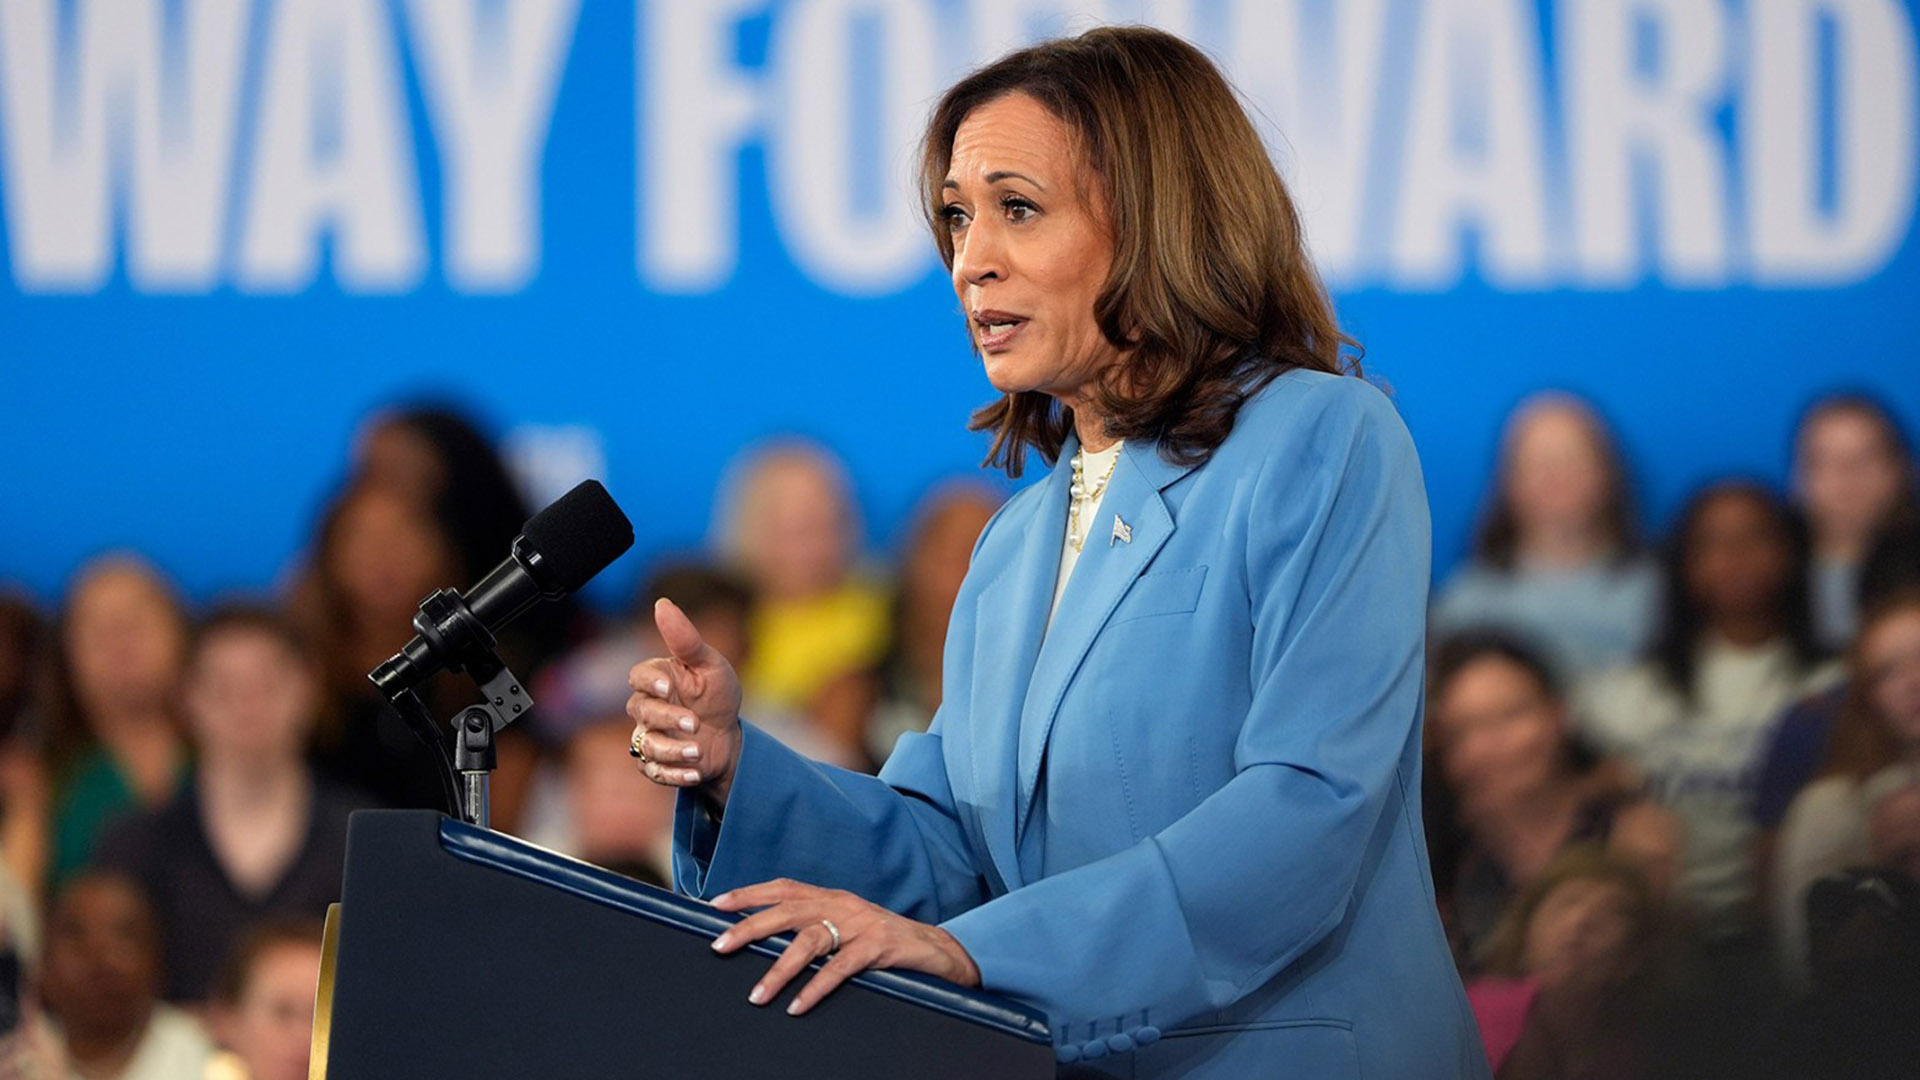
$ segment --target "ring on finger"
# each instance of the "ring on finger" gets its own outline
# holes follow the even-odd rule
[[[830,920],[823,918],[819,921],[827,930],[831,937],[831,945],[827,951],[828,955],[835,953],[841,948],[841,935],[834,923]]]
[[[643,729],[630,738],[630,754],[644,763],[652,762],[646,743],[646,738],[649,732]]]

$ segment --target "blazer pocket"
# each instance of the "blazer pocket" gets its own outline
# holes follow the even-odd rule
[[[1197,607],[1207,571],[1206,565],[1151,571],[1136,579],[1109,620],[1108,626],[1156,616],[1192,613]]]

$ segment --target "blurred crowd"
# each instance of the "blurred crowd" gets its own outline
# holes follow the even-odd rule
[[[1425,822],[1442,917],[1500,1077],[1891,1077],[1920,1073],[1920,508],[1913,452],[1896,417],[1872,397],[1846,393],[1813,404],[1792,435],[1787,490],[1745,477],[1701,487],[1658,538],[1640,520],[1626,454],[1590,405],[1558,392],[1529,399],[1511,416],[1468,559],[1434,589],[1426,730]],[[190,609],[160,570],[133,551],[104,555],[75,573],[57,613],[0,591],[0,1077],[291,1080],[305,1075],[324,910],[338,896],[349,812],[369,806],[444,808],[433,756],[374,692],[365,675],[409,639],[414,609],[431,590],[472,584],[501,558],[530,511],[488,437],[456,410],[415,406],[381,413],[364,425],[307,548],[275,594]],[[658,885],[666,881],[673,794],[640,778],[627,754],[627,670],[659,652],[650,602],[669,596],[744,676],[747,718],[813,757],[860,770],[878,768],[901,733],[926,728],[940,700],[944,633],[974,541],[999,503],[992,487],[959,479],[928,492],[891,560],[870,558],[847,471],[821,446],[795,439],[756,445],[729,472],[707,550],[657,562],[625,615],[606,619],[570,602],[540,606],[502,635],[505,661],[528,680],[539,707],[499,737],[494,827]],[[473,688],[441,675],[423,695],[442,718],[464,706]]]

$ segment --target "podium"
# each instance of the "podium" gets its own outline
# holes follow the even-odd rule
[[[875,971],[850,980],[803,1017],[788,1017],[785,1007],[809,971],[766,1007],[751,1006],[746,995],[786,942],[779,937],[721,957],[708,944],[738,917],[500,834],[427,811],[361,811],[351,817],[342,901],[330,910],[313,1045],[311,1080],[444,1080],[615,1078],[1037,1078],[1055,1075],[1049,1028],[1037,1013],[1009,1001],[911,973]]]

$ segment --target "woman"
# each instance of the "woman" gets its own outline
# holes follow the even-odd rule
[[[722,563],[749,584],[755,597],[747,632],[754,646],[741,671],[750,693],[769,706],[811,722],[816,737],[831,741],[845,759],[864,760],[863,730],[876,693],[870,671],[886,650],[889,631],[886,590],[857,571],[861,529],[852,492],[842,464],[824,449],[797,440],[783,440],[753,451],[737,469],[718,524],[717,539]]]
[[[1560,672],[1571,678],[1630,660],[1645,646],[1655,624],[1658,599],[1658,570],[1639,550],[1639,532],[1625,466],[1606,427],[1586,403],[1565,393],[1538,394],[1520,405],[1509,422],[1494,490],[1476,538],[1472,559],[1440,588],[1433,612],[1436,627],[1449,631],[1491,624],[1528,637],[1547,650]]]
[[[676,886],[730,912],[761,908],[714,942],[723,953],[783,930],[797,936],[749,998],[770,1003],[808,961],[831,956],[787,1007],[802,1014],[845,978],[867,967],[907,968],[1019,997],[1050,1017],[1058,1058],[1090,1075],[1485,1077],[1486,1066],[1434,906],[1416,808],[1429,525],[1414,447],[1385,396],[1341,371],[1343,336],[1309,263],[1291,200],[1230,88],[1200,52],[1157,30],[1109,28],[1019,51],[961,81],[935,107],[921,169],[936,239],[998,400],[975,417],[995,437],[992,459],[1016,471],[1031,448],[1056,465],[1008,503],[980,537],[947,640],[942,704],[929,732],[903,734],[879,779],[807,763],[738,719],[739,681],[667,602],[655,614],[670,656],[633,669],[634,750],[647,777],[682,788],[676,823]]]
[[[1739,480],[1708,486],[1689,501],[1677,522],[1668,558],[1665,617],[1648,661],[1589,679],[1577,689],[1575,713],[1598,748],[1629,760],[1647,778],[1653,799],[1674,812],[1684,827],[1684,851],[1678,890],[1712,931],[1744,931],[1754,927],[1754,827],[1749,811],[1768,727],[1787,704],[1832,681],[1834,668],[1821,662],[1807,603],[1805,538],[1789,508],[1766,487]]]
[[[1795,495],[1809,522],[1813,557],[1810,580],[1817,632],[1824,647],[1837,652],[1846,648],[1854,634],[1857,611],[1857,582],[1863,561],[1878,532],[1897,516],[1912,521],[1916,510],[1916,466],[1907,441],[1892,413],[1877,398],[1850,393],[1824,397],[1809,409],[1796,430],[1793,467]]]
[[[1428,827],[1436,841],[1457,837],[1458,855],[1450,869],[1436,856],[1436,880],[1442,883],[1442,908],[1464,972],[1477,970],[1489,934],[1517,896],[1555,856],[1573,846],[1592,845],[1633,866],[1661,897],[1671,884],[1679,856],[1679,826],[1670,814],[1637,796],[1625,768],[1599,759],[1570,733],[1567,705],[1545,660],[1517,640],[1493,632],[1469,633],[1444,641],[1435,651],[1429,682],[1428,736],[1439,776],[1429,774],[1428,789],[1446,792],[1450,813]]]
[[[72,584],[61,625],[60,694],[50,737],[53,768],[53,856],[51,870],[54,885],[88,864],[105,823],[124,812],[163,805],[180,789],[188,773],[187,748],[175,710],[188,632],[186,615],[171,587],[150,565],[133,556],[117,555],[98,559],[81,570]]]
[[[1920,590],[1897,594],[1868,614],[1852,654],[1847,696],[1827,747],[1826,759],[1818,778],[1795,798],[1788,811],[1774,855],[1770,903],[1777,943],[1793,974],[1804,974],[1806,938],[1804,913],[1807,890],[1818,877],[1869,860],[1869,808],[1882,796],[1920,779]]]
[[[226,1050],[207,1071],[207,1080],[297,1080],[309,1076],[313,1019],[323,955],[323,927],[318,920],[277,919],[254,926],[226,959],[209,1012],[210,1025]]]

